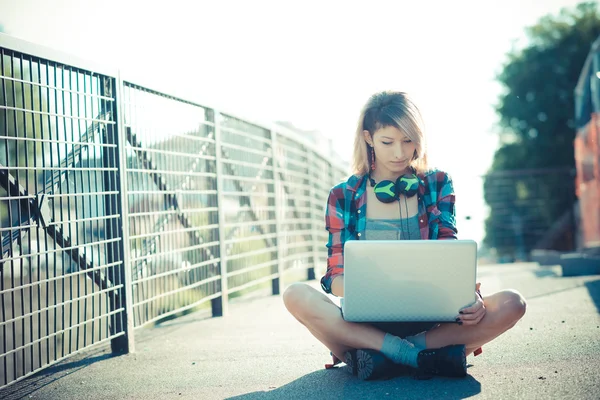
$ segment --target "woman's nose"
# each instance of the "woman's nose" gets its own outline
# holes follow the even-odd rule
[[[403,151],[401,143],[399,143],[395,146],[394,151],[394,156],[397,158],[401,159],[403,154]]]

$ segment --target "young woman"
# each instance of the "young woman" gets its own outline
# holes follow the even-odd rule
[[[321,286],[325,293],[343,297],[344,261],[343,250],[346,240],[375,240],[379,239],[422,240],[457,239],[454,204],[455,198],[452,181],[445,172],[428,169],[425,145],[425,139],[418,109],[404,92],[381,92],[372,96],[362,110],[354,141],[353,176],[331,189],[326,210],[326,228],[329,232],[327,272],[321,279]],[[455,377],[466,377],[466,355],[480,351],[480,347],[509,329],[524,315],[526,307],[525,299],[517,291],[507,290],[482,296],[477,283],[475,303],[457,312],[457,323],[430,324],[418,323],[352,323],[344,320],[340,308],[324,294],[303,283],[294,283],[283,294],[284,303],[289,312],[332,352],[335,364],[343,360],[352,373],[363,379],[375,379],[387,374],[397,366],[416,368],[417,372]],[[395,196],[397,186],[401,194]]]

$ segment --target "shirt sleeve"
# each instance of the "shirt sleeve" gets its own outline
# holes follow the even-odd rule
[[[452,179],[447,173],[439,172],[438,179],[438,184],[437,209],[439,212],[436,222],[438,226],[438,239],[457,239],[457,233],[455,209],[455,194]]]
[[[344,259],[343,248],[348,232],[344,222],[344,202],[343,189],[339,188],[333,188],[330,192],[326,206],[325,219],[326,229],[329,233],[327,245],[328,252],[326,273],[321,279],[321,285],[323,290],[327,293],[331,293],[331,283],[335,277],[343,274]]]

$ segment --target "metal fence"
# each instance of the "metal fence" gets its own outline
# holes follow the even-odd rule
[[[122,80],[117,70],[109,69],[0,34],[0,260],[2,313],[0,319],[0,387],[6,386],[88,347],[110,341],[114,351],[133,351],[133,329],[199,307],[212,307],[213,315],[226,315],[228,298],[266,285],[275,294],[280,293],[284,279],[312,278],[325,267],[327,234],[324,228],[324,208],[329,188],[346,174],[331,156],[283,128],[264,126]]]
[[[574,168],[560,168],[514,170],[493,172],[483,177],[484,197],[488,207],[488,213],[485,222],[485,236],[480,251],[480,263],[486,261],[494,263],[501,262],[527,261],[531,259],[531,255],[534,250],[572,251],[576,248],[579,220],[577,213],[575,190],[575,182],[576,172]]]

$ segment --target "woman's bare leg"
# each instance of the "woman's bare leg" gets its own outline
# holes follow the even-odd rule
[[[476,325],[441,324],[427,332],[425,338],[427,348],[438,348],[453,344],[465,344],[467,349],[467,354],[469,354],[478,348],[494,339],[515,325],[522,317],[526,310],[526,304],[525,300],[518,292],[510,290],[505,290],[485,297],[484,302],[486,309],[486,313],[482,320]]]
[[[284,304],[290,313],[301,323],[340,360],[345,361],[344,354],[351,349],[372,349],[377,350],[381,349],[385,335],[383,331],[369,325],[348,322],[343,319],[339,308],[324,294],[306,284],[300,283],[294,283],[287,288],[283,295]]]
[[[343,320],[339,309],[326,295],[303,283],[295,283],[288,287],[283,295],[284,304],[290,313],[301,323],[340,360],[344,361],[344,354],[351,349],[369,349],[380,350],[385,336],[384,332],[370,325],[353,323]],[[526,309],[526,302],[518,292],[506,290],[485,297],[486,315],[477,325],[472,326],[452,324],[443,324],[426,332],[426,348],[439,348],[454,344],[465,344],[469,354],[482,345],[489,342],[515,325],[524,314]]]

